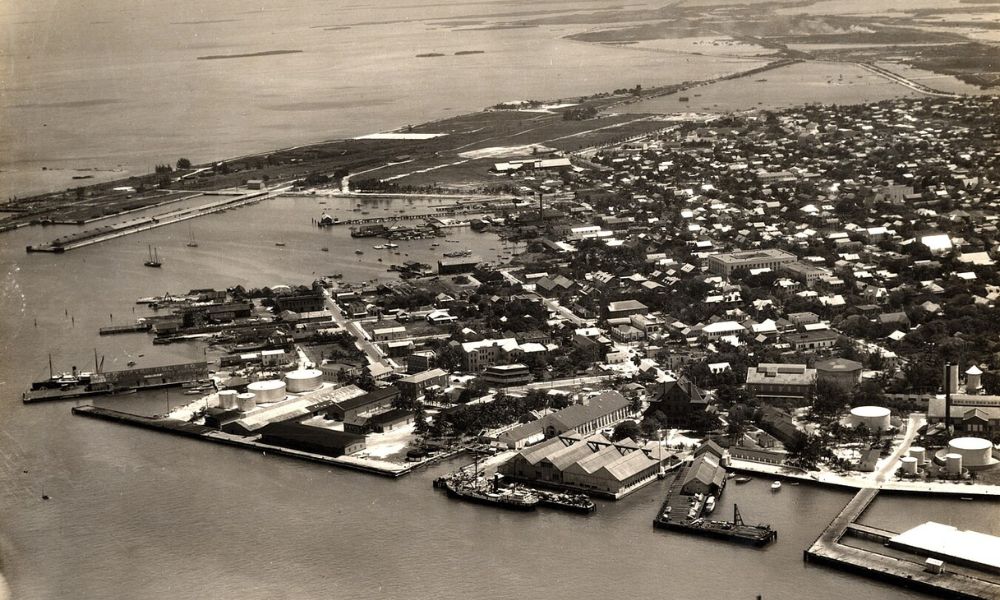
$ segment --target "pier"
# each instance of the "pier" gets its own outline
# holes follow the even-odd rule
[[[184,208],[161,214],[112,224],[67,235],[44,244],[26,246],[26,252],[43,252],[60,253],[141,232],[199,217],[251,204],[270,197],[272,193],[278,194],[288,188],[258,191],[243,193],[235,192],[235,197],[228,197],[198,207]]]
[[[894,532],[856,523],[878,495],[879,490],[875,488],[866,488],[859,491],[804,553],[804,560],[809,563],[817,563],[887,581],[923,592],[951,598],[986,600],[1000,598],[1000,584],[978,576],[963,567],[962,572],[946,569],[937,574],[927,571],[923,563],[901,558],[898,553],[884,553],[853,547],[840,542],[846,535],[884,543],[894,536]],[[912,555],[915,560],[920,560],[924,557]]]
[[[400,477],[419,467],[428,464],[424,462],[399,467],[394,469],[388,468],[389,463],[382,463],[388,467],[382,468],[376,464],[366,464],[360,460],[350,456],[334,457],[260,443],[256,439],[227,434],[203,425],[199,425],[175,419],[146,417],[88,405],[72,408],[73,414],[114,422],[225,445],[267,454],[271,454],[390,477]]]
[[[738,506],[734,505],[734,521],[713,521],[704,516],[706,498],[681,494],[681,489],[688,467],[683,467],[672,481],[666,498],[653,522],[654,528],[663,529],[760,547],[777,540],[777,532],[768,525],[748,525],[744,523]]]
[[[142,332],[147,332],[151,330],[151,323],[145,322],[138,323],[103,327],[99,329],[99,335],[103,336],[108,335],[112,335]]]

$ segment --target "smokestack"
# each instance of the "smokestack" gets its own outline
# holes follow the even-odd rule
[[[951,412],[953,387],[957,388],[957,365],[954,366],[950,363],[946,363],[944,368],[945,408],[945,422],[946,430],[950,433],[952,429]]]
[[[540,220],[544,219],[543,206],[543,193],[539,192],[538,196],[539,204],[539,218]]]

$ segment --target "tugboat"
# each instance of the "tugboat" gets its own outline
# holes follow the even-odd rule
[[[162,266],[162,261],[158,258],[158,254],[156,250],[149,246],[149,259],[144,262],[144,266],[154,268],[158,268]]]

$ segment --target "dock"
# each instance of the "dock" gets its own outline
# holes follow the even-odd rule
[[[52,386],[45,382],[37,383],[23,394],[22,399],[23,403],[32,403],[70,399],[103,395],[111,395],[156,388],[173,387],[208,378],[208,362],[194,362],[99,373],[92,374],[89,381],[58,386]]]
[[[738,507],[734,504],[734,521],[715,521],[703,516],[705,499],[681,494],[681,487],[688,468],[684,466],[672,481],[666,498],[653,521],[653,526],[657,528],[760,547],[777,540],[777,532],[768,525],[748,525],[744,523]]]
[[[853,547],[840,542],[846,535],[884,543],[894,536],[894,532],[856,523],[878,495],[879,489],[866,487],[858,492],[804,553],[804,560],[809,563],[821,564],[890,582],[926,593],[951,598],[986,600],[1000,598],[1000,584],[973,575],[965,568],[962,573],[946,570],[936,574],[927,571],[924,564],[883,553]],[[913,554],[915,561],[924,558]]]
[[[175,419],[148,417],[87,405],[72,408],[73,414],[157,431],[230,446],[267,454],[271,454],[395,478],[404,475],[427,463],[415,463],[411,465],[401,466],[397,469],[380,468],[375,465],[369,465],[349,456],[335,457],[261,443],[252,438],[226,434],[209,427]]]
[[[39,252],[62,253],[75,249],[199,217],[232,209],[255,203],[281,193],[289,187],[271,190],[255,191],[245,193],[237,192],[220,200],[216,200],[201,206],[180,209],[156,215],[143,217],[73,233],[43,244],[30,245],[25,248],[28,253]],[[209,195],[207,192],[199,195]]]
[[[143,332],[147,332],[151,330],[151,323],[145,322],[140,322],[138,323],[104,327],[99,329],[99,335],[112,335],[132,333]]]

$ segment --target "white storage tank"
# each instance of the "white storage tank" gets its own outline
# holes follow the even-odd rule
[[[248,392],[248,393],[237,394],[237,405],[239,410],[244,413],[252,411],[256,406],[256,395]]]
[[[962,465],[967,468],[973,468],[989,466],[997,462],[992,457],[992,445],[990,441],[982,438],[970,437],[959,437],[951,440],[948,445],[948,456],[957,455],[961,457]]]
[[[904,472],[908,474],[913,475],[917,474],[918,468],[918,460],[914,457],[910,456],[906,456],[901,459],[901,465]]]
[[[850,421],[854,428],[864,423],[870,431],[884,431],[890,429],[890,418],[891,412],[888,408],[877,406],[861,406],[851,409],[850,415]]]
[[[946,469],[947,473],[951,475],[957,475],[961,474],[963,466],[962,463],[962,455],[955,453],[949,453],[945,455]]]
[[[966,393],[975,394],[979,392],[981,385],[981,379],[982,371],[975,365],[973,365],[965,372],[966,376]]]
[[[915,458],[919,466],[923,466],[926,462],[926,452],[925,448],[917,446],[911,446],[909,449],[909,456]]]
[[[323,377],[322,371],[315,369],[302,369],[285,374],[285,380],[287,387],[287,391],[291,393],[299,393],[311,391],[317,389],[322,385]]]
[[[238,393],[234,390],[223,390],[218,393],[219,403],[219,407],[223,409],[230,410],[237,407],[237,397]]]
[[[248,392],[255,394],[257,404],[268,403],[280,401],[284,399],[286,386],[285,382],[280,380],[266,380],[250,383],[247,387]]]

